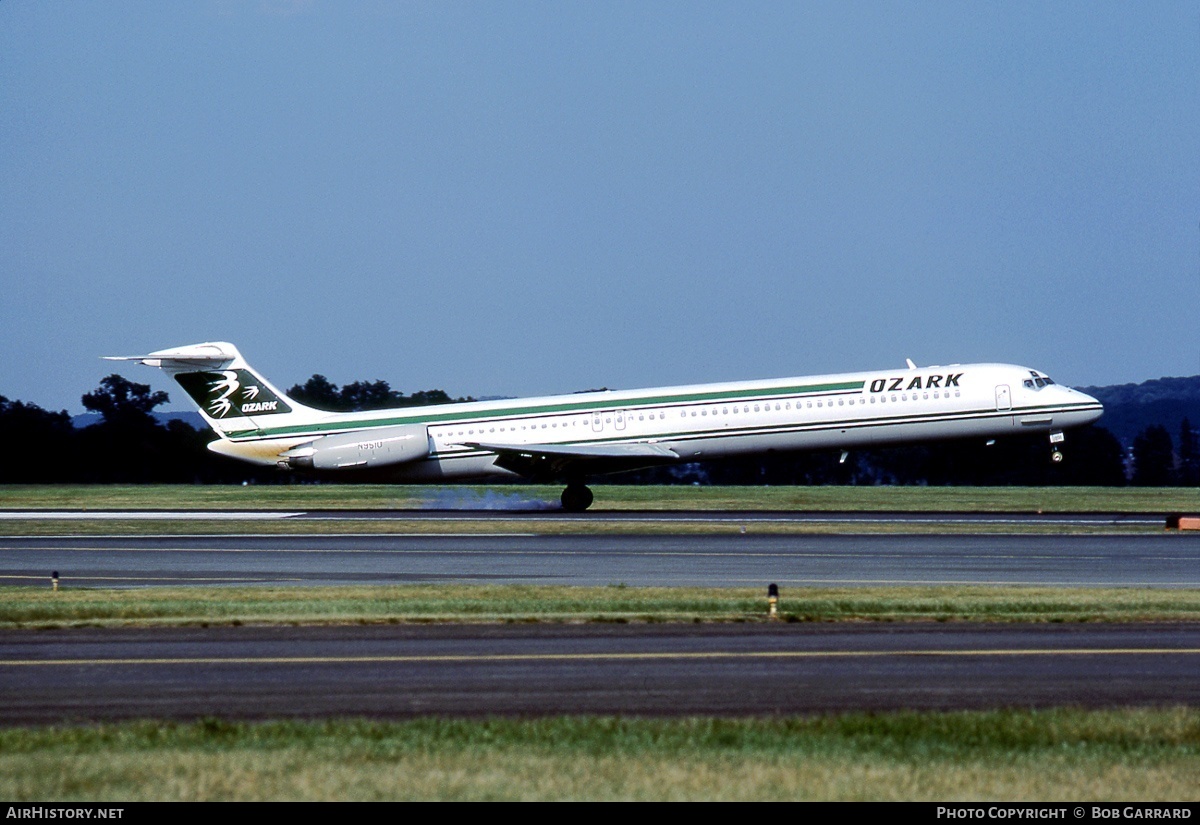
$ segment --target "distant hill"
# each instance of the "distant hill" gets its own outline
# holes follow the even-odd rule
[[[1173,441],[1177,444],[1182,420],[1186,417],[1194,429],[1200,426],[1200,376],[1186,377],[1166,377],[1138,383],[1098,387],[1076,387],[1081,391],[1094,396],[1105,406],[1105,412],[1097,425],[1110,430],[1126,448],[1131,446],[1136,436],[1148,426],[1160,425],[1166,428]]]

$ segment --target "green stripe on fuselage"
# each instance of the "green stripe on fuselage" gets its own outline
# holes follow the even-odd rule
[[[573,439],[566,443],[573,445],[589,445],[643,442],[649,440],[664,442],[677,442],[786,433],[805,433],[832,430],[858,430],[881,427],[994,419],[1013,418],[1014,410],[998,410],[990,408],[922,413],[905,412],[892,415],[881,415],[863,418],[818,419],[803,421],[795,420],[773,424],[754,424],[733,428],[687,429],[660,430],[635,436],[620,433]],[[1047,405],[1043,406],[1017,408],[1017,415],[1052,412],[1076,412],[1094,409],[1094,405]],[[467,449],[443,450],[433,454],[432,458],[487,455],[488,451]],[[520,449],[523,444],[513,443],[513,449]]]
[[[307,434],[320,434],[325,432],[416,423],[432,424],[453,421],[469,423],[474,421],[565,413],[669,406],[737,400],[770,399],[792,396],[861,391],[865,385],[864,380],[839,383],[768,388],[749,388],[710,392],[685,393],[617,399],[592,399],[474,411],[463,410],[461,405],[452,405],[458,410],[423,414],[419,412],[400,415],[391,410],[386,418],[342,419],[312,424],[264,428],[227,435],[233,440]],[[447,406],[437,406],[436,410],[447,410]]]

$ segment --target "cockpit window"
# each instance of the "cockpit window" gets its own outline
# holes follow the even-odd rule
[[[1038,374],[1036,371],[1030,370],[1031,379],[1026,379],[1022,382],[1024,387],[1032,389],[1040,389],[1046,386],[1055,384],[1055,382],[1047,376]]]

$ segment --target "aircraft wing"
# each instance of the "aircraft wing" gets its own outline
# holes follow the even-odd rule
[[[464,446],[496,453],[498,457],[495,463],[500,467],[530,478],[613,473],[679,462],[680,456],[665,445],[644,443],[575,445],[553,444],[532,444],[518,445],[481,442],[462,442]]]

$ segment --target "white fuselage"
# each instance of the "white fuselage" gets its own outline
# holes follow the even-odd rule
[[[209,447],[218,452],[262,464],[279,464],[281,452],[324,436],[353,432],[369,439],[371,430],[418,424],[428,434],[428,456],[387,469],[394,480],[425,481],[515,475],[497,464],[496,452],[475,445],[559,445],[584,449],[608,445],[660,445],[686,462],[770,451],[851,448],[965,437],[995,437],[1024,432],[1054,432],[1095,421],[1103,411],[1095,398],[1049,381],[1043,373],[1011,364],[971,364],[757,381],[603,392],[354,413],[327,413],[314,420],[277,426],[267,416],[256,419],[253,429],[227,433]]]

